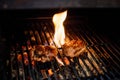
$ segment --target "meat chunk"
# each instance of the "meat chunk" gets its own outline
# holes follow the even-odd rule
[[[31,60],[45,62],[50,61],[54,58],[53,57],[57,56],[57,52],[58,54],[57,49],[57,48],[53,46],[48,46],[40,45],[36,45],[35,48],[30,50]]]
[[[63,52],[64,55],[70,57],[76,57],[82,54],[85,50],[85,43],[81,40],[71,40],[71,41],[66,43],[62,46]]]

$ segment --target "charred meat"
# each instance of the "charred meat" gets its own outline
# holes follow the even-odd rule
[[[64,55],[70,57],[76,57],[80,55],[82,55],[85,50],[85,43],[81,40],[71,40],[71,41],[66,43],[62,46],[63,52]]]
[[[57,48],[53,46],[48,46],[40,45],[36,45],[35,47],[30,50],[31,60],[43,62],[51,61],[53,58],[53,57],[57,56],[57,52],[58,54],[57,49]]]

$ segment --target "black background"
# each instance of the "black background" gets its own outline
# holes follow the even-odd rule
[[[119,34],[120,34],[119,28],[120,24],[120,8],[53,8],[55,9],[51,8],[53,9],[21,9],[13,10],[15,9],[11,10],[0,10],[0,32],[1,36],[3,35],[7,35],[11,32],[17,29],[20,30],[21,28],[22,27],[17,27],[13,25],[21,21],[18,20],[21,20],[25,18],[29,18],[44,17],[51,17],[57,12],[63,11],[64,10],[68,10],[68,17],[80,16],[84,17],[89,21],[87,22],[91,25],[90,27],[94,29],[98,32],[103,34],[106,35],[112,39],[112,40],[117,41],[119,42],[120,40]]]

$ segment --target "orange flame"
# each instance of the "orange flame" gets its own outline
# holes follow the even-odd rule
[[[57,56],[55,57],[56,59],[60,65],[64,66],[64,64]]]
[[[60,13],[54,14],[52,21],[53,21],[55,28],[54,41],[57,47],[60,48],[62,44],[63,45],[65,42],[65,35],[63,22],[65,21],[67,14],[67,10],[65,11]]]

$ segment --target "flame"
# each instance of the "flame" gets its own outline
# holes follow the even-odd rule
[[[67,9],[66,11],[59,13],[54,14],[53,17],[52,21],[53,21],[55,28],[54,41],[57,47],[60,48],[62,44],[63,45],[65,42],[65,35],[63,22],[65,21],[67,14]]]
[[[64,61],[66,65],[70,65],[70,64],[69,60],[65,57],[64,56]]]
[[[56,56],[55,58],[61,66],[64,66],[64,63]]]

